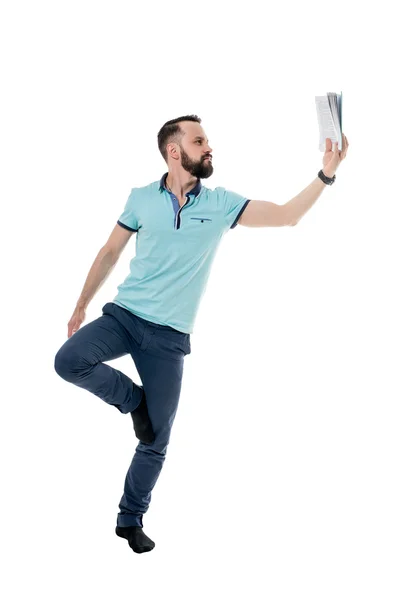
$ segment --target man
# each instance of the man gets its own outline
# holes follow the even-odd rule
[[[91,392],[115,407],[123,414],[130,413],[138,443],[126,479],[117,517],[116,534],[127,539],[132,550],[139,553],[152,550],[156,544],[143,533],[143,515],[148,509],[152,491],[163,465],[180,395],[184,357],[191,352],[190,338],[199,304],[205,289],[213,260],[223,235],[238,224],[250,227],[283,226],[295,225],[315,202],[327,184],[333,183],[335,171],[346,155],[348,143],[344,134],[342,151],[327,138],[322,169],[309,186],[284,205],[250,199],[221,187],[210,190],[200,182],[213,174],[212,149],[197,115],[189,115],[166,122],[157,135],[159,149],[168,166],[168,171],[161,179],[141,188],[133,188],[122,213],[108,240],[94,261],[73,314],[68,324],[68,339],[55,355],[55,370],[62,378]],[[116,263],[133,232],[137,233],[136,254],[130,264],[130,274],[118,288],[118,295],[102,308],[103,315],[77,331],[84,320],[87,306]],[[127,375],[103,363],[130,353],[143,384],[133,382]]]

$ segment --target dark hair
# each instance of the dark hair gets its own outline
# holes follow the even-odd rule
[[[191,121],[201,123],[201,119],[196,115],[187,115],[169,121],[164,124],[158,133],[158,146],[161,153],[165,161],[167,162],[167,153],[166,148],[167,144],[171,142],[175,142],[179,143],[184,133],[178,124],[183,121]]]

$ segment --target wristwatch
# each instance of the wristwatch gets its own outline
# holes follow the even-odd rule
[[[332,185],[334,182],[336,178],[336,175],[334,175],[332,179],[328,177],[324,174],[322,169],[318,172],[318,176],[325,184],[330,185]]]

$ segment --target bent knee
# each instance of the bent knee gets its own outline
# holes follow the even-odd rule
[[[80,356],[75,352],[63,347],[61,347],[55,356],[54,363],[54,368],[58,375],[63,378],[69,380],[74,379],[74,374],[76,375],[82,367],[82,361]]]

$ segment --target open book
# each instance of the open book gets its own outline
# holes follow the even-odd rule
[[[325,138],[330,138],[332,141],[332,145],[337,142],[339,151],[343,150],[342,149],[342,91],[340,94],[328,92],[325,96],[316,96],[315,98],[320,135],[319,146],[319,150],[324,152],[326,148]]]

